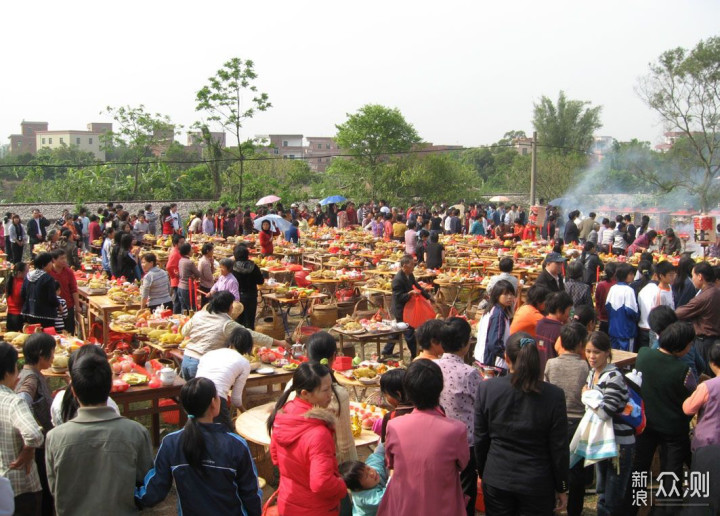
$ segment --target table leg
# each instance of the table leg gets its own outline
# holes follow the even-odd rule
[[[106,309],[102,311],[103,327],[103,343],[104,349],[108,350],[109,342],[109,313]]]
[[[340,348],[338,351],[338,356],[342,356],[345,354],[343,353],[344,347],[344,335],[340,334]]]
[[[153,412],[151,416],[151,426],[153,445],[154,447],[158,447],[160,443],[160,414],[157,412],[159,408],[159,400],[156,398],[152,400]],[[179,405],[177,410],[182,411],[182,409]]]

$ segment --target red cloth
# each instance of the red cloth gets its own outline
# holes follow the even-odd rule
[[[269,255],[273,253],[273,244],[272,239],[273,237],[271,233],[264,231],[260,231],[258,235],[259,242],[261,249],[261,253],[264,255]]]
[[[168,236],[166,235],[171,235],[174,233],[173,220],[172,216],[168,216],[163,220],[162,227],[162,234]]]
[[[174,247],[169,255],[166,267],[166,270],[168,274],[170,279],[170,283],[171,287],[177,287],[179,283],[179,263],[181,256],[178,247]]]
[[[7,300],[7,313],[13,315],[17,315],[21,314],[22,310],[23,301],[21,295],[21,291],[23,283],[22,279],[15,278],[13,281],[13,285],[12,292],[8,295]]]
[[[91,242],[94,240],[98,240],[102,238],[102,231],[98,222],[93,220],[89,225],[89,238]]]
[[[315,408],[308,402],[300,398],[296,398],[284,406],[275,418],[271,440],[270,450],[273,463],[278,465],[280,473],[280,484],[278,490],[278,507],[280,514],[299,516],[334,515],[339,514],[339,501],[347,495],[346,486],[339,474],[331,420],[324,416],[332,416],[327,410]]]
[[[78,291],[76,278],[72,270],[68,267],[64,267],[61,271],[57,272],[54,268],[51,268],[49,273],[54,279],[60,283],[61,289],[61,297],[66,301],[68,310],[69,309],[74,307],[74,301],[72,295]]]

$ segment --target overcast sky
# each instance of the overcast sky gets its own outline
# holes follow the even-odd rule
[[[245,124],[245,135],[288,133],[315,136],[334,135],[336,124],[368,102],[399,108],[423,139],[438,144],[480,145],[495,142],[508,130],[532,131],[532,106],[543,94],[555,99],[562,88],[571,99],[586,100],[603,107],[601,134],[624,140],[638,138],[659,143],[664,129],[634,91],[638,78],[649,70],[647,64],[666,50],[677,46],[692,47],[701,39],[720,34],[720,1],[704,0],[682,2],[661,0],[585,2],[571,1],[355,1],[163,1],[157,0],[34,2],[3,2],[1,18],[0,143],[7,144],[9,134],[19,132],[21,120],[48,121],[51,130],[84,129],[88,121],[111,121],[99,113],[107,106],[144,104],[148,110],[169,115],[174,122],[188,126],[196,119],[194,95],[231,56],[255,60],[259,91],[267,92],[274,107]]]

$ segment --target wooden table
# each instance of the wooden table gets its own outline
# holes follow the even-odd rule
[[[276,403],[268,403],[249,410],[239,415],[235,422],[236,432],[247,440],[258,471],[258,475],[264,478],[273,478],[273,467],[268,452],[270,441],[266,426],[267,420]],[[362,434],[354,440],[357,447],[373,444],[380,438],[371,430],[363,429]]]
[[[626,351],[614,349],[612,351],[612,358],[611,362],[619,368],[629,367],[634,365],[637,357],[637,353]]]
[[[132,309],[136,310],[140,308],[140,304],[120,304],[112,300],[106,295],[101,296],[91,296],[87,298],[88,310],[88,328],[92,328],[93,323],[97,319],[102,320],[103,330],[103,346],[107,347],[109,343],[109,335],[110,331],[109,327],[111,318],[110,313],[127,309]]]
[[[276,403],[268,403],[251,409],[239,415],[235,423],[237,433],[247,440],[259,445],[266,447],[270,446],[270,437],[268,434],[266,426],[267,421]],[[376,443],[380,437],[369,429],[363,429],[361,435],[355,438],[355,446],[358,447]]]
[[[273,368],[276,373],[268,375],[263,375],[253,372],[251,372],[246,382],[243,394],[243,405],[250,395],[247,390],[249,388],[266,386],[266,390],[265,397],[279,395],[284,391],[286,385],[292,378],[294,371],[290,371],[280,368]],[[173,359],[178,366],[179,371],[179,365],[182,361],[184,354],[182,349],[167,349],[167,356]],[[273,367],[267,364],[262,364],[262,367]],[[277,384],[280,389],[274,389]]]
[[[345,375],[338,371],[334,371],[334,376],[339,384],[347,388],[352,389],[356,402],[361,402],[365,399],[368,388],[375,387],[379,387],[379,377],[377,383],[373,384],[363,384],[357,380],[346,377]],[[362,389],[359,395],[357,389]]]
[[[328,294],[318,293],[302,298],[291,298],[281,297],[274,293],[270,294],[263,294],[263,299],[270,301],[272,306],[277,309],[282,319],[286,335],[291,336],[289,321],[290,310],[295,306],[299,304],[301,308],[300,318],[306,319],[311,302],[328,297]]]
[[[344,339],[359,341],[360,345],[360,351],[361,359],[365,361],[365,355],[364,344],[371,342],[376,342],[377,350],[378,357],[381,353],[381,344],[394,340],[400,341],[401,349],[401,356],[402,354],[402,341],[400,338],[403,334],[405,330],[392,330],[378,333],[366,332],[359,334],[349,333],[339,329],[333,328],[331,329],[335,332],[340,336],[338,355],[342,357],[342,351],[344,347]]]
[[[164,398],[171,398],[178,399],[182,387],[186,382],[178,376],[172,385],[155,388],[151,388],[146,385],[132,386],[125,392],[110,393],[112,398],[120,408],[123,416],[130,418],[147,415],[151,415],[151,435],[155,448],[160,445],[160,414],[164,412],[179,411],[179,426],[183,427],[186,421],[186,415],[180,404],[168,406],[160,406],[159,401]],[[150,402],[151,406],[147,408],[131,408],[130,403]]]
[[[305,277],[310,283],[312,285],[323,291],[330,296],[334,295],[341,280],[339,279],[313,278],[309,277]]]

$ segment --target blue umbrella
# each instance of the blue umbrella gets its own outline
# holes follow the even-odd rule
[[[262,222],[266,220],[270,222],[271,229],[274,227],[278,229],[283,233],[291,227],[291,223],[279,216],[274,214],[270,214],[262,217],[256,218],[254,221],[254,228],[260,232],[262,226]]]
[[[344,196],[340,195],[335,195],[326,198],[320,201],[320,204],[324,206],[330,204],[336,204],[347,200]]]

